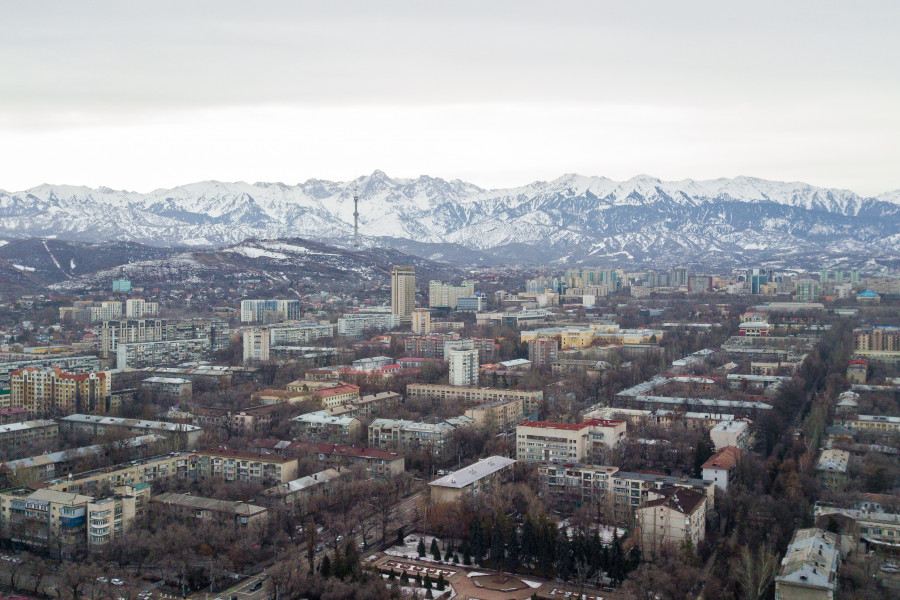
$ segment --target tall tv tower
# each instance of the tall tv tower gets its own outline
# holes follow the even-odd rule
[[[353,212],[354,220],[354,249],[357,250],[359,249],[358,231],[358,218],[359,214],[358,209],[358,195],[355,188],[354,191],[354,214]]]

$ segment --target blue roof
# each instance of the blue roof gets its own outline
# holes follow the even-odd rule
[[[865,291],[858,294],[857,297],[870,298],[881,298],[878,294],[871,290],[865,290]]]

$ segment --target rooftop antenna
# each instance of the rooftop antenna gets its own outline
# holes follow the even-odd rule
[[[358,201],[359,199],[356,188],[354,186],[354,195],[353,199],[354,203],[354,214],[353,212],[354,220],[354,249],[357,250],[359,249],[358,229],[358,218],[359,214],[358,209]]]

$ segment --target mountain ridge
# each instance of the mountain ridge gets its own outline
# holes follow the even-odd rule
[[[900,245],[900,192],[887,192],[877,197],[865,197],[848,190],[822,188],[799,182],[779,182],[744,176],[706,180],[667,181],[641,174],[624,181],[568,173],[548,182],[538,181],[520,187],[488,189],[457,179],[449,181],[424,175],[413,179],[392,178],[380,171],[345,182],[311,179],[296,185],[273,182],[197,182],[144,194],[101,187],[41,185],[21,192],[0,192],[0,235],[10,238],[55,236],[82,241],[132,241],[158,246],[222,247],[248,239],[299,236],[345,247],[352,246],[354,192],[360,196],[360,229],[362,245],[446,245],[492,255],[503,263],[526,260],[529,248],[549,262],[589,260],[616,257],[623,262],[638,264],[669,256],[673,260],[725,253],[737,262],[745,252],[762,258],[813,249],[828,257],[862,254],[898,256]]]

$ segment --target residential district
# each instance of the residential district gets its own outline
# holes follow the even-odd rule
[[[680,269],[640,272],[598,268],[470,271],[467,280],[419,282],[414,266],[397,266],[381,281],[342,282],[335,290],[236,283],[232,288],[115,279],[77,297],[63,292],[2,299],[0,314],[0,584],[9,594],[37,598],[254,600],[308,598],[629,598],[868,599],[900,597],[900,278],[848,270],[805,273],[756,268],[715,275]]]

